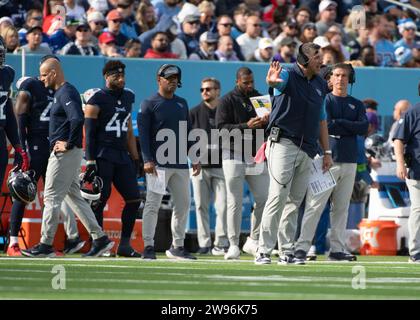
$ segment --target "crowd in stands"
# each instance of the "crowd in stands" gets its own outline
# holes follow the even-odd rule
[[[420,67],[420,43],[417,31],[420,24],[419,11],[405,6],[398,6],[385,0],[349,0],[345,1],[319,0],[146,0],[6,0],[0,2],[0,34],[6,44],[8,53],[44,54],[101,56],[157,59],[177,59],[268,62],[274,59],[284,63],[294,63],[300,44],[313,41],[322,47],[324,65],[349,61],[355,66]],[[366,19],[361,18],[353,8],[358,5],[364,8]],[[400,0],[402,4],[419,7],[418,1]],[[65,14],[59,10],[60,6],[66,7]]]

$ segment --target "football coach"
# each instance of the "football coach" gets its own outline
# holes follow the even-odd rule
[[[283,70],[278,61],[271,62],[266,78],[267,84],[274,89],[273,105],[267,130],[271,130],[266,149],[267,162],[270,176],[269,195],[263,213],[257,255],[255,264],[266,264],[271,263],[270,255],[276,243],[276,237],[278,237],[279,255],[279,263],[288,263],[293,261],[293,244],[296,231],[298,209],[305,196],[312,158],[318,153],[318,138],[324,154],[323,163],[323,171],[328,170],[332,164],[331,151],[329,147],[328,132],[325,108],[325,97],[328,92],[327,83],[318,75],[321,65],[320,46],[309,42],[300,46],[297,62],[288,70]]]

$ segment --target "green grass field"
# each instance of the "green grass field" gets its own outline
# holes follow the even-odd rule
[[[158,255],[158,260],[151,261],[115,258],[81,259],[79,254],[69,258],[39,259],[0,257],[0,299],[158,299],[180,300],[185,299],[201,300],[248,299],[258,300],[283,299],[420,299],[420,264],[407,263],[409,257],[385,257],[359,256],[359,261],[349,263],[327,262],[322,255],[316,262],[309,262],[303,266],[291,265],[287,266],[274,264],[261,266],[255,265],[249,256],[243,255],[239,261],[224,261],[222,257],[208,256],[192,262],[168,260],[162,255]],[[51,271],[55,265],[64,266],[66,290],[53,290],[52,283],[56,274]],[[352,278],[357,276],[352,268],[357,265],[365,267],[366,289],[352,289]]]

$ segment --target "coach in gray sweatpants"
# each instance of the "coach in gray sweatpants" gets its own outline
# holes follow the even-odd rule
[[[330,170],[336,182],[336,186],[322,193],[315,195],[309,190],[306,197],[305,212],[303,216],[301,233],[295,247],[295,256],[303,260],[309,249],[322,213],[329,198],[331,202],[331,210],[330,214],[331,226],[330,247],[329,260],[346,260],[351,261],[357,258],[346,252],[345,241],[345,234],[350,200],[353,189],[356,172],[357,154],[357,135],[367,135],[368,123],[364,106],[362,102],[347,94],[348,83],[353,71],[347,64],[335,64],[332,69],[330,80],[334,89],[326,96],[326,107],[329,136],[329,143],[331,147],[334,164]]]
[[[279,263],[293,263],[293,242],[296,230],[298,211],[306,190],[309,174],[309,166],[313,157],[318,153],[318,136],[322,148],[324,152],[323,169],[328,170],[332,162],[328,145],[328,134],[324,102],[327,91],[327,84],[318,74],[321,64],[320,47],[312,43],[304,43],[299,49],[298,62],[287,70],[283,70],[278,62],[272,62],[267,74],[266,81],[269,86],[274,89],[273,106],[269,124],[270,132],[269,143],[266,150],[270,179],[269,195],[263,213],[260,233],[258,253],[255,260],[255,264],[267,264],[271,263],[270,255],[275,245],[277,237],[280,254]]]
[[[409,221],[408,221],[410,262],[420,263],[420,103],[418,103],[409,109],[400,121],[393,139],[397,163],[397,168],[396,173],[399,178],[406,181],[409,193],[411,203]],[[420,86],[419,88],[419,97],[420,95]]]
[[[157,175],[157,170],[165,170],[165,184],[169,189],[173,206],[173,211],[171,223],[172,238],[172,246],[165,252],[169,258],[178,259],[196,259],[184,247],[186,223],[190,205],[190,190],[188,156],[188,151],[192,144],[188,142],[188,134],[191,130],[188,105],[185,99],[175,95],[176,88],[181,86],[181,69],[175,65],[163,64],[157,72],[158,92],[142,102],[140,111],[137,117],[141,149],[144,162],[144,172],[148,174],[147,181],[154,177],[150,175]],[[148,187],[145,206],[143,212],[143,220],[142,231],[145,248],[143,254],[144,259],[156,259],[154,244],[154,239],[158,213],[163,195],[154,192]],[[200,165],[193,162],[193,176],[200,174]]]

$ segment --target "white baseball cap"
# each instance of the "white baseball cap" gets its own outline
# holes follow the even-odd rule
[[[274,44],[273,46],[273,41],[271,39],[267,38],[261,38],[259,41],[258,45],[259,49],[263,50],[267,48],[273,48]]]
[[[332,6],[337,7],[337,3],[335,1],[327,0],[322,0],[319,5],[319,12],[321,12],[328,8],[330,6]]]
[[[324,36],[319,36],[315,38],[313,42],[314,43],[318,45],[322,48],[324,48],[330,45],[330,43],[326,37]]]

